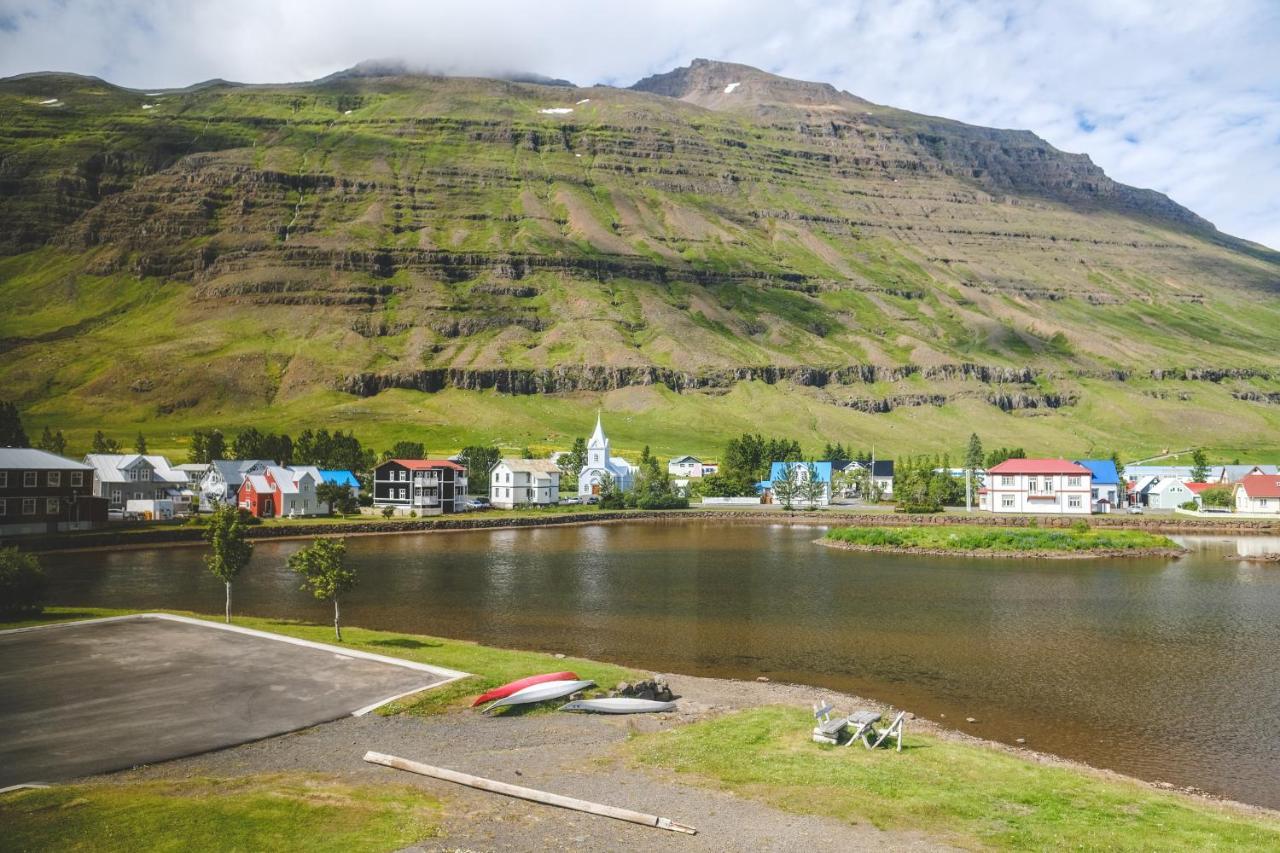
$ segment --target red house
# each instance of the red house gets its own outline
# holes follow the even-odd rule
[[[290,469],[272,465],[259,474],[246,475],[239,491],[238,505],[256,517],[263,518],[279,516],[284,517],[312,516],[326,514],[329,507],[317,499],[316,488],[322,481],[317,469],[309,466]]]

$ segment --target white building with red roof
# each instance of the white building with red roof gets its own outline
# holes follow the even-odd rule
[[[996,513],[1075,514],[1086,515],[1091,513],[1091,471],[1083,465],[1060,459],[1009,459],[987,469],[985,486],[979,492],[980,508]]]
[[[1236,512],[1247,513],[1280,515],[1280,475],[1252,474],[1244,477],[1236,484],[1234,494]]]

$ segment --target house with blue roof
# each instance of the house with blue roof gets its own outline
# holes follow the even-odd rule
[[[1121,488],[1120,479],[1116,466],[1111,459],[1104,460],[1075,460],[1076,464],[1083,466],[1092,473],[1091,486],[1091,508],[1093,513],[1106,513],[1115,508],[1123,506],[1126,490]]]
[[[776,461],[771,464],[769,480],[759,482],[758,487],[764,503],[779,503],[774,493],[774,483],[786,478],[789,465],[791,481],[796,485],[797,494],[792,498],[791,504],[801,506],[827,506],[831,503],[833,465],[830,461],[812,462],[784,462]],[[823,485],[822,495],[815,501],[806,500],[800,493],[811,476]]]

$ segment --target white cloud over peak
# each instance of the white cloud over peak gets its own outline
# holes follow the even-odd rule
[[[444,72],[480,74],[522,70],[588,83],[626,84],[699,56],[745,63],[788,76],[827,82],[876,102],[982,125],[1029,128],[1063,150],[1087,153],[1118,181],[1158,189],[1234,234],[1280,248],[1280,11],[1276,0],[1125,0],[799,0],[790,4],[764,0],[649,0],[645,3],[573,0],[544,4],[498,0],[415,2],[411,0],[0,0],[0,76],[36,70],[70,70],[141,88],[181,85],[216,77],[255,83],[313,79],[364,60],[390,57]]]

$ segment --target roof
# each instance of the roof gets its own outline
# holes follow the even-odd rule
[[[1243,477],[1239,482],[1239,487],[1244,489],[1249,498],[1280,498],[1280,476],[1265,474],[1254,474]]]
[[[1181,488],[1185,490],[1189,490],[1187,485],[1180,480],[1173,478],[1165,478],[1159,480],[1152,485],[1148,491],[1149,494],[1162,494],[1167,491]]]
[[[349,486],[354,489],[359,489],[359,482],[354,473],[348,470],[330,470],[320,469],[319,473],[323,482],[326,483]]]
[[[872,475],[876,477],[893,477],[894,473],[894,460],[875,460],[872,464]]]
[[[816,462],[773,462],[770,471],[770,481],[783,479],[785,468],[788,464],[798,467],[808,468],[811,464],[815,470],[819,482],[827,483],[831,482],[832,470],[832,463],[828,461],[820,461]]]
[[[603,447],[609,442],[603,431],[600,413],[598,412],[597,423],[591,437],[588,442],[588,447]]]
[[[1077,464],[1086,468],[1091,472],[1093,485],[1105,485],[1118,484],[1120,478],[1114,462],[1108,458],[1104,460],[1077,460]]]
[[[188,482],[186,474],[172,468],[166,457],[156,455],[122,454],[87,454],[84,460],[85,464],[93,468],[97,477],[100,482],[131,482],[124,471],[143,459],[159,476],[151,478],[153,482],[165,482],[177,484],[184,484]]]
[[[449,460],[415,459],[389,459],[379,465],[379,466],[391,463],[395,463],[411,470],[428,470],[436,468],[451,468],[460,471],[466,470],[463,466],[456,462]]]
[[[14,469],[29,468],[55,470],[74,470],[83,471],[92,470],[91,466],[54,454],[41,450],[29,448],[0,448],[0,469]]]
[[[500,464],[504,465],[514,472],[518,472],[542,474],[560,474],[560,469],[552,460],[504,458],[500,460]]]
[[[1200,494],[1207,489],[1222,485],[1221,484],[1208,482],[1185,482],[1184,485],[1191,491],[1196,494]]]
[[[987,474],[1012,475],[1047,475],[1058,474],[1081,475],[1091,475],[1090,469],[1079,464],[1062,459],[1054,459],[1040,458],[1038,459],[1009,459],[988,468]]]
[[[254,492],[261,494],[273,493],[275,490],[263,474],[253,474],[245,477],[243,481],[248,483]]]
[[[692,455],[685,455],[670,460],[670,464],[699,463],[702,461]]]

